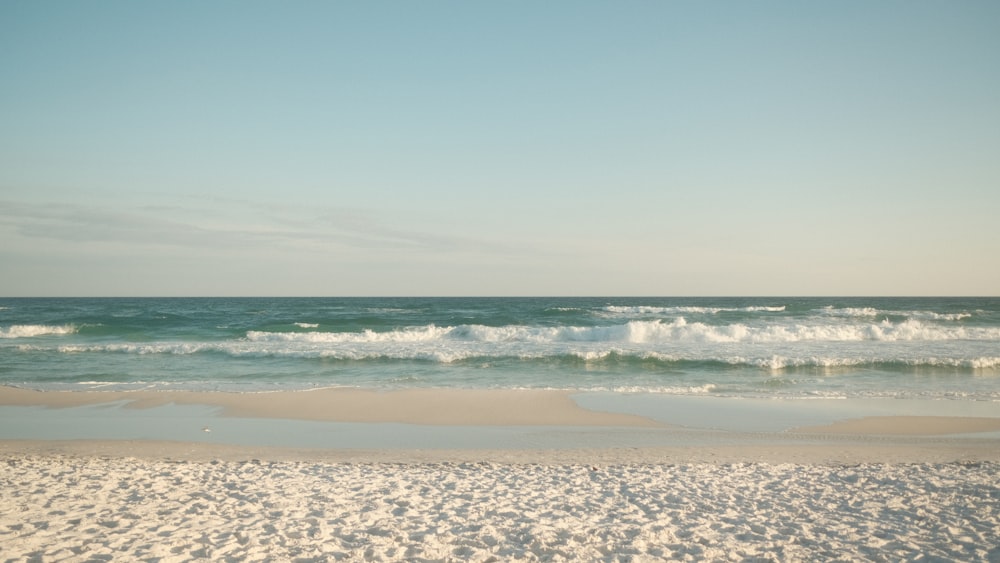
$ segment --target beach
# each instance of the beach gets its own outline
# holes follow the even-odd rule
[[[296,461],[197,461],[65,456],[15,456],[5,452],[0,477],[5,489],[0,531],[4,559],[186,561],[196,559],[236,561],[289,560],[303,561],[366,560],[494,561],[817,560],[995,560],[998,555],[996,463],[833,466],[788,464],[614,464],[605,466],[507,463],[339,463]]]
[[[771,432],[754,428],[751,406],[719,399],[711,407],[729,428],[699,428],[676,400],[661,416],[593,410],[602,397],[582,398],[559,392],[429,390],[389,392],[342,389],[289,393],[40,392],[0,387],[0,413],[24,421],[24,409],[76,423],[91,439],[25,436],[0,442],[0,559],[51,561],[126,560],[469,561],[844,560],[994,560],[1000,556],[1000,490],[994,478],[1000,468],[997,416],[862,416],[841,421],[842,412],[879,413],[871,404],[818,415],[815,407],[786,406],[787,421],[825,421]],[[155,416],[171,439],[108,439],[94,423],[94,409],[128,426],[134,415],[199,406],[211,408],[195,441],[176,423],[184,417]],[[233,440],[225,428],[240,427],[253,435],[254,423],[292,433],[302,421],[320,425],[333,435],[345,428],[361,433],[365,447],[327,447],[316,439],[295,447],[270,445],[264,435]],[[417,432],[411,443],[394,442],[377,429],[383,426]],[[646,436],[637,444],[622,438],[635,434]],[[343,403],[353,409],[320,408]]]
[[[625,561],[1000,560],[1000,390],[997,385],[1000,302],[992,298],[85,298],[0,300],[0,561]]]
[[[1000,2],[632,2],[113,2],[0,0],[0,563],[372,562],[1000,562],[1000,165]]]

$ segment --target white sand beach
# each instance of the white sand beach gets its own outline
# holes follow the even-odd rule
[[[1000,467],[997,463],[822,465],[748,463],[726,464],[615,464],[603,466],[506,463],[339,463],[296,461],[187,461],[65,455],[20,455],[6,451],[0,458],[0,556],[5,560],[69,561],[124,560],[168,562],[200,559],[234,561],[399,561],[484,561],[831,560],[995,560],[1000,554],[1000,492],[995,477]]]
[[[421,561],[896,560],[995,560],[1000,558],[1000,444],[990,406],[975,416],[863,416],[841,421],[845,408],[826,414],[768,405],[790,421],[825,420],[823,424],[799,424],[775,433],[685,427],[682,404],[658,417],[586,410],[562,392],[361,392],[330,390],[292,394],[128,394],[40,392],[0,388],[0,412],[15,412],[6,419],[76,421],[90,433],[93,414],[128,425],[134,413],[185,412],[181,403],[214,405],[203,440],[8,437],[0,441],[0,560],[65,561],[124,560],[165,562],[201,559],[225,561]],[[289,417],[313,420],[310,432],[356,433],[368,447],[268,446],[262,436],[244,443],[227,442],[226,428],[275,428],[287,433],[303,427]],[[386,427],[388,433],[422,431],[449,439],[463,427],[471,441],[453,448],[394,442],[373,429]],[[753,403],[712,403],[727,425],[752,427]],[[180,417],[151,418],[161,426],[184,426]],[[491,443],[502,429],[510,430],[509,443]],[[646,436],[639,447],[628,441],[634,435]],[[874,406],[855,407],[862,413],[879,412]]]

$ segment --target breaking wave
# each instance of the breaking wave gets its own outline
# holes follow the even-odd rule
[[[265,357],[338,360],[343,361],[421,361],[448,364],[470,361],[491,361],[504,360],[598,367],[626,366],[656,370],[664,368],[686,368],[701,369],[709,367],[742,366],[773,370],[793,368],[847,368],[871,366],[900,369],[926,367],[989,370],[1000,368],[1000,356],[985,356],[966,358],[935,356],[917,353],[888,352],[878,355],[843,356],[807,354],[754,354],[752,350],[729,354],[703,350],[686,350],[666,352],[609,345],[583,348],[551,347],[414,346],[410,345],[388,346],[324,346],[306,345],[296,346],[278,345],[274,342],[251,342],[243,340],[208,343],[163,343],[83,345],[66,345],[53,348],[60,353],[71,354],[102,353],[184,355],[219,353],[234,357],[261,358]],[[39,351],[44,347],[24,345],[22,351]]]
[[[57,326],[43,325],[13,325],[7,328],[0,328],[0,338],[8,339],[19,338],[26,338],[49,335],[65,335],[77,332],[77,327],[70,325]]]
[[[653,321],[632,321],[619,325],[588,327],[564,326],[531,326],[509,325],[505,326],[463,325],[448,327],[429,325],[379,332],[368,329],[358,332],[276,332],[248,331],[245,338],[252,342],[273,342],[326,343],[391,343],[448,341],[553,343],[562,342],[615,342],[638,343],[676,342],[737,343],[775,343],[821,341],[914,341],[973,340],[1000,341],[1000,327],[941,326],[910,320],[894,323],[890,322],[847,324],[789,324],[756,326],[744,324],[712,325],[699,322],[689,322],[681,316],[671,322]]]
[[[851,308],[836,308],[829,306],[822,309],[821,313],[826,316],[835,317],[878,317],[882,316],[905,317],[911,319],[945,321],[957,321],[972,317],[972,313],[965,312],[955,313],[940,313],[932,311],[926,311],[916,310],[912,311],[884,310],[871,307]]]
[[[782,312],[786,311],[786,306],[752,306],[735,308],[717,307],[685,306],[660,307],[654,306],[605,306],[602,311],[618,315],[662,315],[685,314],[716,314],[724,312]]]

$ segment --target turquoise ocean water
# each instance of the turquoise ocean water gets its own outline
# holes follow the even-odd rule
[[[343,386],[387,389],[408,387],[535,388],[709,396],[813,398],[908,398],[1000,401],[1000,298],[663,298],[0,298],[0,384],[39,389],[123,389],[156,388],[245,391]]]

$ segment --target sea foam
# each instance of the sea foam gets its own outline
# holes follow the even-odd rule
[[[957,321],[972,317],[972,313],[967,312],[947,313],[940,313],[932,311],[918,310],[885,310],[872,307],[848,308],[836,308],[829,306],[824,308],[820,311],[822,315],[833,317],[880,317],[884,316],[901,317],[924,320]]]
[[[71,325],[56,326],[44,325],[13,325],[7,328],[0,328],[0,338],[26,338],[49,335],[63,335],[75,333],[77,328]]]
[[[786,310],[786,306],[753,306],[733,308],[719,307],[685,306],[662,307],[652,306],[608,306],[603,308],[604,312],[619,315],[662,315],[685,314],[708,314],[712,315],[724,312],[782,312]]]
[[[510,325],[501,326],[465,325],[446,327],[427,325],[381,332],[368,329],[357,332],[280,332],[248,331],[245,339],[254,342],[349,343],[460,341],[489,342],[610,342],[643,343],[655,342],[768,343],[825,341],[1000,340],[1000,327],[938,326],[911,319],[896,323],[891,322],[843,324],[774,324],[758,326],[740,323],[713,325],[700,322],[689,322],[682,316],[670,322],[637,320],[618,325],[586,327],[574,326],[532,326]]]

